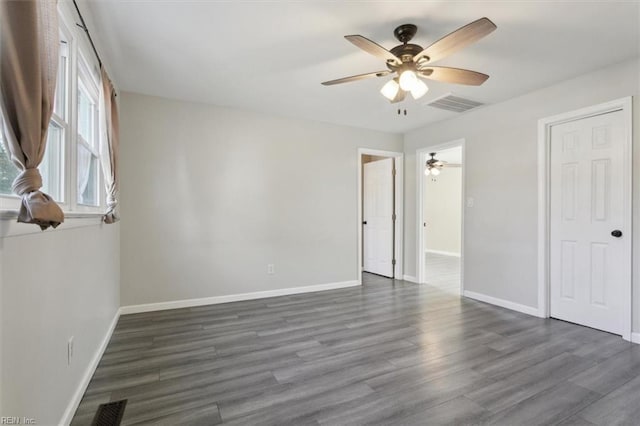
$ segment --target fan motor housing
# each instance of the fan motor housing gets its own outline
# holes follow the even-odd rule
[[[417,26],[413,24],[404,24],[397,27],[394,31],[394,35],[402,44],[391,49],[391,53],[401,60],[403,64],[406,63],[412,62],[414,56],[421,52],[423,50],[421,46],[414,44],[410,44],[408,43],[415,35],[417,31]],[[393,70],[397,70],[398,66],[388,68]]]
[[[392,53],[397,57],[401,59],[403,63],[412,61],[414,56],[420,53],[424,49],[420,46],[415,44],[403,44],[395,47],[391,49],[391,53]]]
[[[413,44],[405,44],[394,47],[391,51],[392,55],[393,54],[403,62],[400,64],[389,62],[386,64],[389,69],[394,72],[401,72],[406,69],[416,70],[416,65],[413,61],[414,56],[418,54],[423,50],[421,46]]]

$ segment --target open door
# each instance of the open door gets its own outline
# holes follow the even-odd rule
[[[394,278],[394,196],[393,157],[363,164],[363,271]]]

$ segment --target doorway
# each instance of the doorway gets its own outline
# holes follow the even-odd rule
[[[560,319],[621,335],[629,341],[631,330],[631,276],[632,264],[631,241],[631,137],[630,100],[625,99],[541,120],[541,184],[542,215],[541,230],[543,253],[541,260],[543,269],[542,296],[539,300],[542,316]]]
[[[380,275],[390,278],[394,277],[395,254],[394,249],[394,225],[395,217],[394,194],[394,186],[395,172],[394,161],[393,157],[363,156],[363,204],[362,208],[363,216],[362,226],[363,240],[363,271]]]
[[[418,279],[420,283],[428,284],[444,292],[458,295],[462,294],[463,227],[464,161],[464,140],[459,140],[450,143],[429,148],[418,151],[418,226]]]
[[[402,279],[403,203],[403,153],[365,149],[358,149],[358,277],[362,279],[362,273],[367,272],[391,278]]]

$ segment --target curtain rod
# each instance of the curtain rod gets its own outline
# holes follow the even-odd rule
[[[82,24],[75,24],[79,27],[84,30],[86,34],[91,46],[94,53],[98,61],[101,68],[102,68],[102,61],[98,53],[95,45],[89,32],[88,28],[82,15],[77,4],[76,0],[72,0],[75,8]],[[117,95],[114,89],[114,95],[117,96]]]
[[[76,24],[76,25],[84,30],[87,36],[92,48],[95,55],[98,60],[100,66],[102,66],[102,62],[90,34],[83,17],[80,11],[77,3],[76,0],[72,0],[74,5],[81,22],[81,24]]]

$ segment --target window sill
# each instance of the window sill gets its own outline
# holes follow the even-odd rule
[[[65,212],[65,221],[56,228],[50,228],[43,232],[37,225],[20,223],[17,222],[18,210],[0,210],[0,238],[5,238],[33,234],[39,234],[45,232],[55,232],[82,227],[93,226],[103,226],[102,219],[104,213],[88,212]]]

